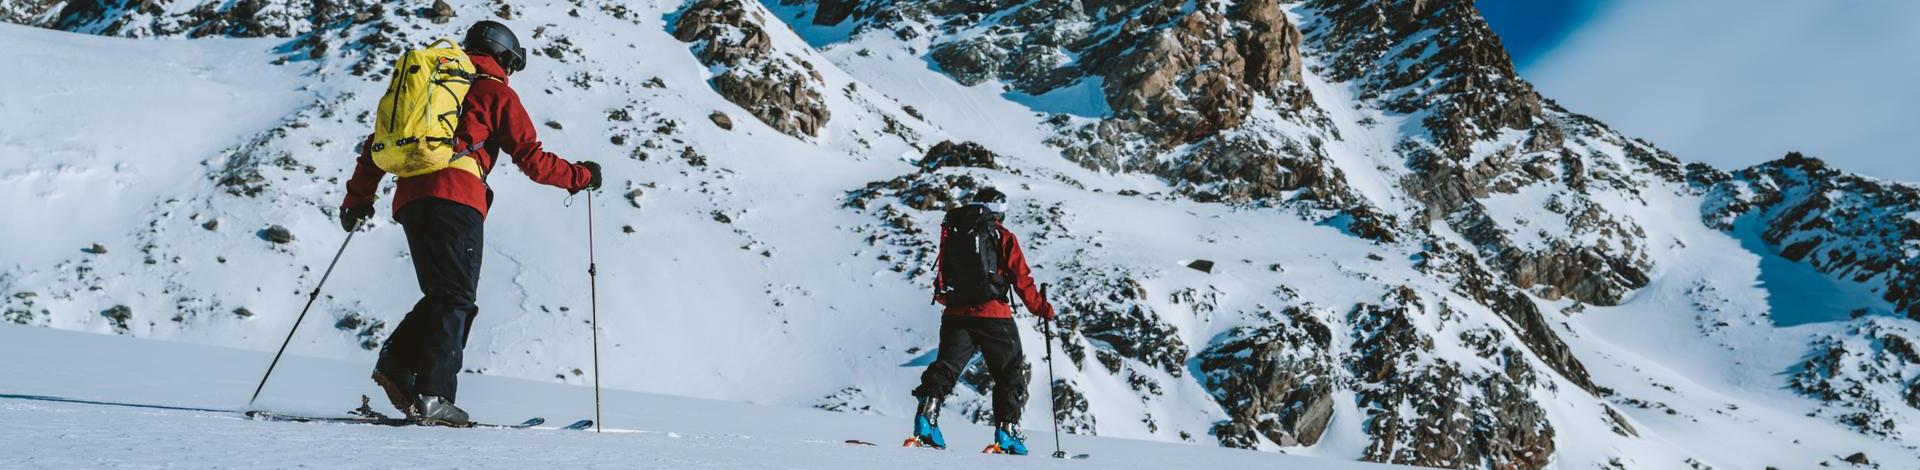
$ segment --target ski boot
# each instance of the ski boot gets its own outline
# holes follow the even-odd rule
[[[454,405],[452,401],[440,397],[427,395],[420,395],[415,406],[419,421],[423,425],[434,426],[467,427],[472,425],[466,412]]]
[[[1016,423],[1000,423],[995,425],[995,437],[994,442],[984,449],[982,453],[1017,455],[1028,455],[1028,450],[1024,443],[1024,436],[1020,431]]]
[[[392,365],[388,353],[389,347],[383,345],[371,377],[373,381],[382,388],[393,407],[410,419],[417,419],[413,389],[414,381],[414,375],[410,372],[406,372]]]
[[[939,398],[921,397],[917,409],[913,433],[903,444],[903,447],[928,447],[936,449],[946,449],[944,438],[938,426],[938,417],[943,400]]]

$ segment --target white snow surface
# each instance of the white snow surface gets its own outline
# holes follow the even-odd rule
[[[591,413],[585,203],[597,211],[601,363],[610,435],[249,423],[226,414],[0,400],[4,422],[0,466],[292,466],[302,454],[325,466],[545,466],[557,463],[660,468],[877,468],[1015,465],[1030,468],[1350,468],[1371,442],[1351,391],[1341,391],[1329,431],[1315,447],[1271,449],[1320,459],[1214,449],[1207,429],[1226,415],[1198,382],[1129,360],[1120,370],[1058,370],[1088,396],[1101,438],[1069,436],[1068,447],[1099,459],[1081,463],[848,447],[840,439],[863,438],[888,447],[905,432],[919,373],[935,345],[938,313],[926,303],[929,278],[892,271],[896,247],[867,241],[879,221],[843,206],[845,192],[908,173],[925,147],[945,139],[976,141],[1005,156],[1006,172],[977,172],[1014,196],[1012,223],[1043,282],[1074,261],[1123,268],[1154,296],[1152,306],[1196,354],[1227,331],[1262,321],[1245,313],[1298,301],[1340,313],[1404,284],[1470,311],[1466,322],[1418,326],[1433,336],[1512,328],[1413,268],[1414,247],[1373,243],[1286,211],[1116,195],[1122,189],[1162,192],[1166,184],[1146,175],[1093,173],[1058,156],[1038,110],[1096,113],[1084,84],[1021,103],[996,84],[966,87],[928,68],[923,45],[826,28],[767,25],[776,46],[817,66],[834,116],[817,140],[799,140],[774,131],[704,85],[711,72],[665,31],[678,1],[638,2],[635,20],[567,15],[561,4],[527,7],[515,24],[542,25],[589,51],[592,58],[538,59],[512,81],[538,122],[549,151],[606,165],[609,187],[591,199],[528,183],[508,162],[496,168],[479,305],[459,401],[483,420],[506,421],[541,413],[556,424]],[[340,57],[271,65],[283,40],[141,41],[103,38],[0,24],[0,63],[17,64],[0,81],[0,215],[11,226],[0,245],[0,292],[33,314],[30,325],[169,341],[157,342],[6,326],[1,331],[0,392],[225,409],[239,408],[344,237],[332,216],[365,124],[353,117],[372,107],[383,83],[349,75]],[[1811,414],[1818,405],[1783,384],[1814,337],[1845,332],[1853,323],[1822,308],[1882,302],[1819,278],[1700,223],[1699,198],[1662,182],[1629,201],[1596,198],[1641,223],[1654,280],[1618,305],[1562,315],[1572,301],[1539,301],[1551,325],[1610,394],[1594,397],[1561,378],[1534,393],[1556,427],[1554,468],[1815,468],[1862,451],[1887,468],[1920,468],[1912,441],[1873,439]],[[295,339],[261,405],[288,412],[338,413],[357,395],[379,393],[365,376],[375,354],[363,345],[384,336],[417,298],[402,233],[383,202],[373,229],[357,236]],[[1309,73],[1308,86],[1346,140],[1327,142],[1328,152],[1363,198],[1393,214],[1413,210],[1397,182],[1409,171],[1391,149],[1416,120],[1356,105],[1352,89]],[[1563,227],[1538,209],[1551,195],[1531,190],[1483,201],[1522,245]],[[1036,329],[1024,328],[1023,344],[1036,369],[1026,423],[1036,451],[1044,448],[1048,390],[1039,375],[1046,346]],[[289,163],[261,166],[270,188],[252,197],[227,193],[210,175],[249,157]],[[948,404],[947,435],[962,451],[987,435],[959,415],[985,401],[965,386]],[[609,143],[609,135],[674,123],[657,148]],[[1469,351],[1435,353],[1483,372],[1500,369]],[[1164,394],[1144,398],[1128,385],[1127,373],[1165,384]],[[1618,436],[1601,417],[1617,408],[1639,435]],[[268,225],[286,226],[297,239],[281,246],[258,235]],[[486,15],[491,2],[452,2],[465,18]],[[917,141],[885,133],[889,116],[919,134]],[[1195,258],[1218,262],[1212,275],[1182,267]],[[733,117],[732,132],[708,123],[716,109]],[[132,312],[124,328],[104,314],[118,305]],[[919,227],[937,225],[937,213],[913,213]],[[1331,319],[1337,343],[1351,341],[1341,320]],[[1189,289],[1205,301],[1181,301],[1165,294]],[[684,148],[707,157],[703,167],[680,158]],[[462,25],[449,24],[421,34],[453,36]],[[443,448],[464,451],[473,460],[445,461]],[[615,109],[631,110],[632,124],[609,121]],[[1275,286],[1290,287],[1300,298],[1276,300]],[[853,413],[805,410],[830,405]]]
[[[34,359],[0,362],[0,375],[15,377],[0,389],[0,468],[595,468],[718,469],[761,468],[873,470],[902,468],[1113,469],[1248,468],[1358,470],[1402,467],[1239,450],[1068,435],[1062,447],[1089,459],[1077,460],[978,454],[972,451],[976,441],[983,448],[993,432],[987,427],[955,423],[943,426],[953,447],[948,451],[894,447],[907,427],[899,419],[619,391],[603,393],[603,432],[558,430],[557,425],[593,417],[593,390],[586,387],[472,375],[461,377],[466,406],[481,422],[518,422],[537,415],[549,422],[536,430],[455,429],[250,421],[237,412],[216,411],[243,405],[259,367],[272,357],[269,353],[5,325],[0,326],[0,354]],[[284,360],[264,407],[281,413],[339,416],[353,405],[364,364],[309,358]],[[1042,429],[1029,430],[1035,453],[1050,454],[1054,448]],[[25,399],[20,396],[52,397],[93,403]],[[873,442],[875,447],[846,444],[847,439]]]

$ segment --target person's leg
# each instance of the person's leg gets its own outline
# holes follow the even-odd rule
[[[905,442],[906,446],[930,447],[944,449],[946,445],[939,427],[939,414],[945,398],[951,394],[960,374],[977,351],[964,325],[965,318],[942,316],[940,332],[940,341],[935,361],[922,373],[922,384],[912,392],[918,399],[915,415],[913,435]]]
[[[951,394],[961,373],[972,359],[976,351],[975,343],[964,323],[967,319],[955,317],[942,317],[940,331],[940,341],[935,361],[922,373],[921,385],[912,392],[917,397],[924,398],[943,399]]]
[[[985,364],[994,381],[993,390],[994,418],[996,423],[1018,424],[1029,396],[1030,370],[1021,345],[1017,323],[1012,319],[984,319],[973,330],[972,337],[984,356]]]
[[[406,321],[416,323],[417,334],[409,334],[417,343],[417,377],[415,389],[418,394],[443,398],[450,402],[456,401],[457,375],[461,369],[466,336],[478,309],[475,301],[483,238],[482,219],[478,211],[460,204],[437,199],[425,199],[409,205],[403,222],[406,226],[423,298]]]
[[[415,209],[427,205],[431,201],[422,201],[407,207],[396,215],[406,237],[417,284],[422,296],[392,331],[382,346],[375,367],[373,378],[386,394],[393,406],[404,414],[414,415],[417,376],[425,367],[426,351],[422,348],[427,335],[425,327],[433,321],[437,306],[432,300],[432,288],[437,285],[435,264],[440,261],[436,254],[440,228],[432,224],[431,217],[421,218],[418,214],[431,211]]]

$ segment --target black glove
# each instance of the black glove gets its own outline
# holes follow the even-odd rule
[[[365,206],[353,207],[342,207],[340,217],[342,228],[349,232],[355,231],[362,226],[364,222],[372,217],[374,213],[374,208],[370,205]]]
[[[599,164],[591,161],[583,161],[578,164],[587,169],[590,176],[589,182],[581,190],[591,191],[600,189],[603,181],[601,167]],[[577,193],[579,190],[573,192]]]

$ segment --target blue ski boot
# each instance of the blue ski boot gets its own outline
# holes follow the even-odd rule
[[[944,438],[938,426],[938,416],[944,399],[938,398],[921,397],[917,409],[913,433],[903,444],[903,447],[928,447],[936,449],[946,449]]]
[[[995,436],[994,443],[988,446],[983,452],[993,454],[1028,455],[1028,450],[1024,443],[1024,436],[1020,431],[1016,423],[1000,423],[995,425]]]

